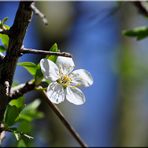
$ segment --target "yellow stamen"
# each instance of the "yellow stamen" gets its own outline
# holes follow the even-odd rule
[[[70,77],[66,75],[62,76],[61,77],[61,78],[56,81],[63,86],[65,88],[70,85],[71,81],[72,81]]]

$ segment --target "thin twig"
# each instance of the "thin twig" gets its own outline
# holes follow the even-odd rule
[[[10,32],[9,30],[2,30],[1,32],[0,30],[0,34],[4,34],[9,36]]]
[[[35,54],[48,55],[52,55],[61,56],[68,57],[72,57],[71,54],[64,52],[54,52],[42,50],[33,49],[29,48],[23,48],[20,50],[21,54]]]
[[[19,97],[24,95],[24,94],[33,90],[34,90],[35,86],[35,82],[31,80],[27,82],[16,86],[11,89],[10,100],[15,99]]]
[[[44,96],[45,100],[53,111],[58,117],[65,126],[69,131],[71,134],[79,144],[83,147],[88,147],[83,141],[79,135],[71,125],[66,119],[62,113],[58,108],[56,105],[55,105],[49,100],[47,95],[45,91],[41,91]]]
[[[40,17],[45,25],[48,25],[48,21],[43,13],[41,12],[40,11],[35,5],[35,3],[32,3],[31,7],[34,13]]]

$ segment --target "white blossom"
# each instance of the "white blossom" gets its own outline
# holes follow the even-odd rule
[[[83,69],[73,70],[75,66],[73,61],[72,58],[67,57],[63,57],[59,56],[56,61],[56,63],[52,62],[51,60],[45,59],[41,59],[40,64],[42,72],[45,78],[46,79],[51,81],[47,89],[47,95],[51,102],[58,104],[64,101],[65,99],[65,98],[70,102],[76,105],[80,105],[84,103],[85,101],[85,97],[83,93],[78,87],[80,86],[87,87],[93,84],[93,80],[91,74],[87,71]]]

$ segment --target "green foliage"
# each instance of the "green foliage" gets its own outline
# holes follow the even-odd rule
[[[17,65],[21,66],[27,70],[32,76],[35,76],[37,68],[37,65],[35,63],[29,62],[21,62],[17,64]]]
[[[17,64],[17,65],[21,66],[27,70],[34,78],[35,80],[35,84],[38,85],[42,82],[44,77],[43,76],[40,66],[40,64],[35,65],[37,64],[30,62],[21,62]],[[59,52],[60,50],[58,49],[58,45],[55,43],[50,49],[50,51],[55,52]],[[49,56],[46,56],[46,58],[54,62],[56,62],[57,56],[53,55]],[[48,81],[47,83],[49,83]]]
[[[15,100],[12,100],[8,105],[6,109],[6,111],[4,117],[4,123],[8,126],[9,126],[13,125],[16,121],[17,118],[19,114],[22,110],[24,107],[24,98],[22,97],[19,98]]]
[[[8,126],[10,126],[14,124],[17,117],[18,117],[19,113],[20,113],[18,108],[15,106],[8,105],[6,111],[6,113],[4,117],[4,123]]]
[[[2,20],[0,20],[0,28],[3,28],[3,25],[5,25],[5,23],[8,19],[8,17],[6,17]]]
[[[127,30],[123,31],[123,34],[130,37],[134,37],[138,40],[144,39],[144,38],[148,37],[148,27],[144,26],[142,27],[137,27],[133,29],[129,30]]]
[[[1,45],[0,48],[0,53],[2,53],[6,51],[6,48],[5,47]]]
[[[1,41],[5,48],[8,48],[9,40],[9,39],[8,35],[2,34],[0,34],[0,37]]]
[[[9,41],[9,36],[4,34],[0,34],[0,38],[4,48],[1,47],[0,49],[0,53],[2,49],[3,52],[5,48],[5,51],[8,47]],[[5,25],[5,22],[9,19],[6,17],[2,20],[0,20],[0,29],[1,31],[5,30],[9,30],[11,28],[7,25]]]
[[[27,147],[27,146],[22,138],[18,143],[17,147]]]
[[[40,67],[40,63],[39,65],[38,63],[35,76],[35,83],[36,85],[40,84],[43,79],[43,75]]]
[[[9,105],[13,106],[17,106],[15,107],[22,109],[24,108],[24,99],[25,98],[21,97],[17,99],[12,99],[14,100],[10,101]]]
[[[54,45],[53,43],[53,45],[50,49],[50,51],[55,52],[59,52],[60,50],[59,51],[58,46],[56,42]],[[56,62],[57,56],[53,55],[49,56],[46,57],[46,58],[54,62]]]
[[[19,115],[19,116],[18,120],[24,120],[30,122],[34,119],[39,119],[43,117],[43,113],[42,113],[38,111],[37,110],[37,109],[40,104],[40,99],[39,101],[38,99],[34,101],[25,107]]]
[[[31,122],[35,119],[39,119],[43,117],[43,113],[39,111],[38,111],[37,107],[38,108],[41,102],[38,99],[29,104],[25,106],[24,99],[25,98],[21,97],[20,98],[12,100],[8,105],[6,110],[5,113],[4,117],[3,122],[5,126],[6,131],[12,132],[18,142],[18,146],[27,146],[26,144],[26,140],[29,140],[34,138],[30,136],[27,134],[31,133],[32,127]]]

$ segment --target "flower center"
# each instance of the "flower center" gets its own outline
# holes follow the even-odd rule
[[[71,81],[72,81],[70,77],[66,75],[62,76],[60,76],[62,77],[58,79],[57,82],[63,86],[65,88],[70,85]]]

